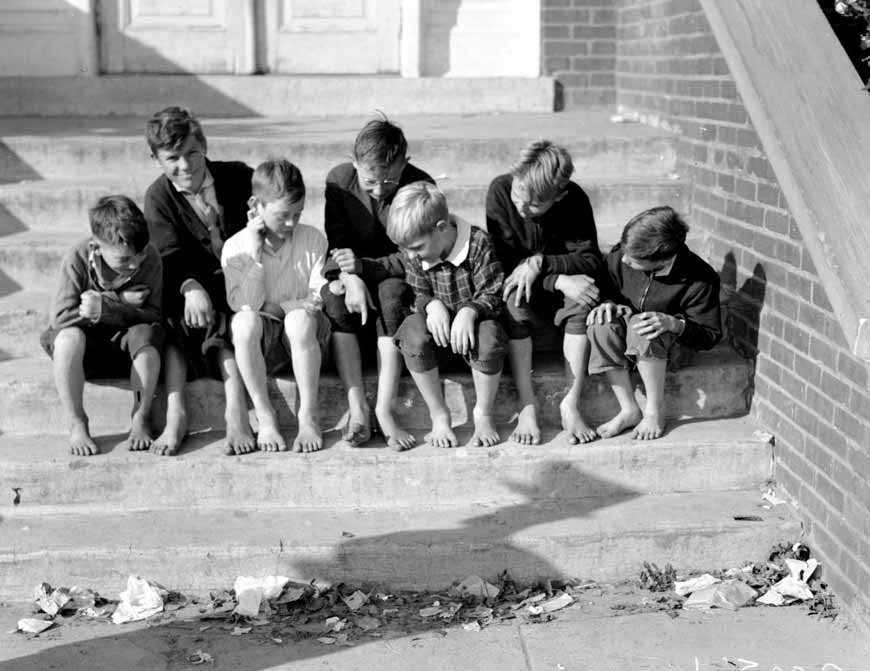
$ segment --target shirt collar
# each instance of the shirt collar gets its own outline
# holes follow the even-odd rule
[[[204,178],[199,190],[195,193],[206,193],[208,189],[214,189],[214,179],[207,167],[206,166]],[[194,193],[186,190],[182,188],[170,179],[170,182],[175,190],[180,193],[186,195],[197,195]]]
[[[469,251],[470,245],[471,225],[463,219],[454,215],[450,215],[451,222],[457,227],[457,235],[452,248],[448,255],[442,260],[431,264],[425,261],[420,261],[424,270],[428,270],[442,263],[449,263],[455,267],[459,266],[467,259]]]
[[[670,274],[673,269],[676,259],[676,253],[671,259],[669,263],[664,267],[654,272],[652,276],[666,276]]]

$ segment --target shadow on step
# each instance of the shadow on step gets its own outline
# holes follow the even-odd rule
[[[504,569],[519,582],[560,577],[558,562],[579,549],[569,540],[562,544],[556,539],[570,539],[572,521],[592,517],[599,509],[640,496],[639,492],[606,483],[616,493],[610,498],[562,499],[572,480],[593,478],[570,463],[556,460],[539,464],[530,483],[507,482],[519,499],[515,504],[489,509],[481,505],[481,514],[469,517],[450,527],[399,530],[392,533],[349,538],[331,548],[330,556],[319,561],[296,557],[292,560],[284,554],[283,542],[268,570],[276,573],[345,582],[368,590],[378,584],[388,590],[408,586],[410,579],[421,588],[429,585],[439,589],[474,572],[493,582],[498,572]],[[97,637],[81,641],[58,642],[49,649],[0,663],[0,671],[59,668],[75,671],[92,671],[96,659],[112,660],[117,668],[159,668],[199,648],[210,653],[223,667],[264,671],[297,661],[327,657],[347,651],[317,643],[316,638],[324,634],[294,629],[290,621],[273,616],[270,624],[242,637],[232,637],[213,622],[209,632],[204,633],[195,607],[167,621],[154,618],[148,627],[106,630],[93,623]],[[353,628],[349,629],[354,648],[427,632],[440,636],[447,625],[436,618],[404,618],[397,621],[383,615],[376,640]],[[551,540],[532,540],[523,531],[550,524]],[[388,574],[395,566],[396,582],[367,580],[367,576]],[[323,622],[332,612],[311,613],[309,623]],[[402,528],[402,509],[383,512],[396,518],[396,527]],[[177,553],[166,561],[184,561]],[[59,635],[72,637],[68,629]],[[252,565],[251,573],[262,574]],[[226,576],[227,589],[233,578]]]

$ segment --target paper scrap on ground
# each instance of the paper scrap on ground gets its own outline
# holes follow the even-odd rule
[[[452,586],[449,591],[450,595],[455,597],[462,598],[469,596],[473,596],[481,598],[493,598],[497,597],[500,591],[499,587],[485,581],[478,576],[472,574],[456,585]]]
[[[677,581],[674,583],[675,593],[681,596],[686,596],[696,591],[707,588],[720,582],[720,579],[715,577],[708,573],[706,573],[700,576],[683,581]]]
[[[34,588],[34,598],[42,611],[53,616],[65,608],[70,599],[69,592],[65,588],[52,589],[51,585],[47,583],[42,583]]]
[[[18,620],[17,625],[18,630],[27,633],[34,634],[38,634],[46,630],[54,625],[54,621],[32,618],[25,618]]]
[[[344,602],[351,611],[356,611],[368,602],[368,597],[364,592],[357,590],[348,597],[343,597]]]
[[[771,587],[763,596],[758,599],[759,603],[776,606],[788,605],[797,601],[813,599],[813,594],[807,583],[819,566],[819,562],[813,558],[805,562],[794,559],[786,559],[785,562],[791,574],[785,577]]]
[[[166,590],[138,576],[131,575],[128,579],[126,590],[120,593],[120,602],[112,616],[112,620],[116,625],[145,619],[162,611],[164,606],[164,598],[167,594]]]
[[[207,663],[212,665],[214,662],[212,655],[206,653],[199,649],[187,656],[187,662],[193,665],[199,665]]]
[[[745,583],[737,579],[733,579],[718,583],[692,593],[683,605],[686,610],[696,609],[721,608],[735,610],[752,602],[757,597],[757,592]]]
[[[237,605],[234,611],[236,614],[251,617],[256,617],[260,611],[264,601],[275,599],[281,595],[285,585],[289,582],[289,578],[282,576],[269,576],[262,578],[258,578],[247,576],[238,576],[233,587],[236,593]]]
[[[537,605],[530,605],[527,612],[532,615],[539,615],[554,612],[562,609],[573,603],[574,599],[567,593],[563,593],[558,596],[541,602]]]

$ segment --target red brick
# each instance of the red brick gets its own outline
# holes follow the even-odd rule
[[[796,273],[788,272],[786,286],[789,291],[790,292],[807,301],[811,299],[812,286],[810,280]]]
[[[850,449],[847,442],[840,431],[834,428],[829,426],[825,422],[820,422],[818,438],[820,443],[827,449],[838,455],[848,455]]]
[[[773,307],[784,316],[795,321],[798,316],[798,301],[791,296],[777,289],[770,290]]]
[[[544,39],[543,48],[544,53],[548,53],[549,44],[548,39],[567,39],[571,37],[571,26],[564,24],[549,24],[543,26],[543,35]]]
[[[850,393],[848,408],[859,417],[870,418],[870,395],[865,391],[861,391],[853,388]]]
[[[860,388],[867,389],[868,379],[868,364],[854,357],[850,354],[844,351],[840,351],[837,362],[837,371]]]
[[[773,232],[785,235],[789,230],[789,217],[782,213],[767,209],[764,216],[764,227]],[[759,200],[762,188],[770,188],[760,184],[758,186]]]
[[[833,422],[834,410],[834,406],[830,399],[825,395],[821,393],[814,387],[807,387],[805,395],[807,405],[817,414],[819,418],[823,419],[829,422]]]
[[[804,249],[802,253],[801,260],[801,269],[806,271],[812,274],[817,274],[815,266],[813,261],[807,249]]]
[[[565,7],[570,7],[572,3],[572,0],[543,0],[541,5],[543,10],[549,9]]]
[[[823,333],[825,328],[827,318],[825,313],[805,303],[800,304],[799,320],[802,324],[819,333]]]
[[[823,371],[820,386],[821,390],[831,398],[835,403],[844,402],[848,402],[850,390],[849,386],[842,381],[838,376],[834,375],[827,371]]]
[[[805,397],[806,382],[796,376],[789,370],[783,370],[782,377],[780,383],[781,388],[793,399],[803,402]],[[800,407],[796,405],[794,410],[796,418],[801,411]]]
[[[836,368],[838,354],[837,350],[815,336],[811,336],[810,351],[811,356],[820,361],[825,366],[832,370]]]
[[[778,206],[780,193],[777,187],[764,184],[758,184],[757,189],[757,196],[759,201],[767,205],[770,205],[774,207]]]
[[[590,53],[596,55],[612,55],[616,53],[616,42],[612,40],[602,41],[595,40],[591,44]]]
[[[867,426],[866,422],[859,419],[849,410],[838,407],[835,410],[834,423],[836,427],[844,433],[846,437],[859,444],[866,444],[867,438]]]
[[[558,8],[553,9],[545,8],[542,11],[542,24],[564,24],[585,23],[589,23],[589,13],[587,10]]]
[[[756,183],[745,180],[739,179],[736,184],[737,194],[742,198],[752,201],[756,200]]]
[[[833,308],[828,299],[823,286],[819,283],[813,283],[812,290],[812,302],[821,309],[831,312],[833,312]]]
[[[830,480],[823,474],[819,471],[814,486],[817,493],[820,497],[826,501],[833,511],[831,517],[838,517],[844,510],[844,502],[845,496],[842,487]]]
[[[738,93],[736,88],[736,84],[732,81],[721,81],[720,84],[720,93],[721,97],[731,100],[738,100]]]
[[[571,64],[570,58],[566,57],[549,57],[545,59],[544,66],[545,72],[549,74],[555,74],[563,71],[570,70]]]
[[[798,354],[794,354],[794,373],[807,383],[816,387],[820,386],[822,373],[818,365],[817,365],[809,359]]]
[[[584,55],[588,53],[588,45],[586,42],[571,40],[566,40],[562,41],[550,40],[545,45],[546,52],[548,56],[569,56]]]
[[[790,322],[784,325],[783,334],[784,340],[790,344],[795,349],[803,353],[809,353],[809,348],[810,337],[809,332]],[[811,364],[816,368],[818,368],[815,363]]]
[[[601,25],[583,25],[577,22],[580,25],[574,25],[573,30],[573,37],[576,39],[615,39],[615,26]]]

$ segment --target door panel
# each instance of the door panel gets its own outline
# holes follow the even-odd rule
[[[102,66],[104,71],[110,73],[251,73],[254,68],[254,31],[253,0],[119,0],[103,0],[100,13]]]
[[[399,71],[399,54],[400,0],[266,0],[265,36],[269,69],[271,73],[300,74],[335,74],[350,73],[359,74],[394,73]]]

